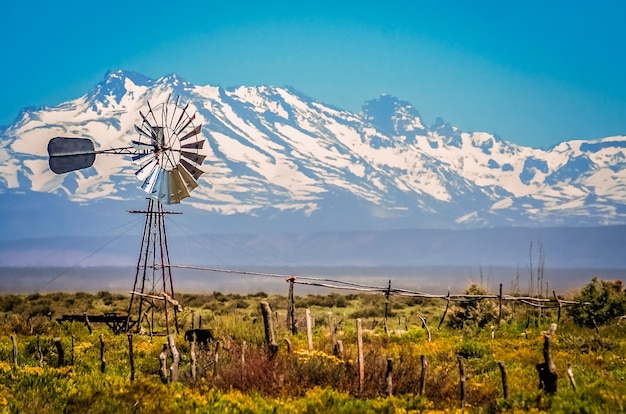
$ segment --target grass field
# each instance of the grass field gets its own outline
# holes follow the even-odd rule
[[[164,383],[159,375],[160,357],[166,337],[133,334],[134,378],[131,382],[129,342],[127,334],[115,335],[104,325],[93,324],[93,333],[82,323],[59,323],[54,319],[64,314],[127,312],[128,295],[100,292],[96,293],[63,293],[0,296],[0,309],[4,314],[0,330],[0,410],[4,412],[250,412],[306,413],[323,412],[566,412],[613,413],[626,411],[626,326],[616,314],[601,320],[603,309],[593,309],[598,323],[585,326],[584,309],[564,311],[551,344],[551,351],[558,373],[558,391],[552,396],[540,390],[536,364],[543,362],[544,333],[557,318],[556,309],[542,312],[519,303],[505,306],[501,323],[496,323],[497,307],[494,300],[454,305],[449,311],[440,329],[436,329],[445,308],[445,300],[390,296],[385,334],[385,295],[368,294],[318,294],[295,297],[298,334],[292,335],[286,323],[288,297],[263,293],[244,295],[215,293],[202,295],[185,293],[176,296],[185,309],[179,315],[180,333],[174,337],[180,356],[178,381]],[[196,352],[196,378],[192,377],[190,346],[182,333],[202,320],[202,328],[210,328],[217,340]],[[269,302],[279,350],[273,358],[267,350],[259,302]],[[363,320],[364,374],[362,387],[359,383],[356,318]],[[307,307],[314,319],[313,351],[309,351],[304,314]],[[333,336],[329,330],[329,313],[343,346],[343,355],[334,352]],[[459,358],[463,361],[466,375],[464,403],[461,409]],[[504,399],[499,361],[505,366],[508,382],[508,397]],[[574,391],[566,372],[570,364],[577,387]],[[428,365],[422,395],[422,356]],[[388,360],[391,364],[392,393],[390,397],[387,376]],[[604,302],[624,299],[622,289]],[[55,340],[59,341],[65,355],[61,364]],[[104,344],[104,373],[101,358],[101,337]],[[430,342],[421,318],[425,318],[431,337]],[[16,361],[11,335],[18,347]]]

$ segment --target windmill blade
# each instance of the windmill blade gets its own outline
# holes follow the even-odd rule
[[[50,140],[48,144],[49,166],[52,171],[57,174],[62,174],[90,167],[94,164],[96,154],[93,142],[89,139],[85,138],[78,138],[56,137]]]
[[[189,197],[189,192],[182,179],[178,170],[175,169],[169,172],[169,197],[168,204],[178,204],[183,199]]]
[[[142,181],[146,180],[153,169],[158,166],[158,160],[155,158],[151,158],[151,159],[144,163],[141,168],[137,171],[135,173],[138,179]]]
[[[131,143],[132,145],[137,151],[142,152],[146,152],[151,151],[149,152],[154,152],[154,145],[134,140],[132,140]]]
[[[166,172],[162,176],[159,188],[154,198],[158,200],[161,204],[170,204],[169,201],[170,196],[169,192],[170,184],[170,178],[169,180],[170,174]]]
[[[142,184],[140,188],[149,194],[152,194],[159,175],[163,170],[157,165],[149,171],[149,173],[147,177]]]
[[[188,119],[186,123],[177,131],[175,129],[175,133],[178,134],[179,134],[187,128],[195,118],[196,116],[195,112],[194,115]]]
[[[206,157],[205,155],[197,154],[199,153],[185,151],[181,151],[181,160],[183,156],[184,158],[188,159],[187,160],[194,163],[198,166],[202,164]]]
[[[134,125],[135,131],[139,133],[141,135],[152,141],[154,141],[154,132],[152,131],[152,127],[148,124],[151,128],[152,133],[150,134],[149,134],[140,127],[139,127],[136,125]]]
[[[203,148],[205,141],[206,140],[199,140],[201,141],[197,141],[190,143],[182,145],[181,144],[181,148],[190,149],[198,149],[198,150]]]
[[[184,168],[180,167],[180,165],[179,165],[173,170],[175,170],[179,173],[181,178],[189,192],[198,187],[198,184],[193,176]]]
[[[198,125],[198,126],[181,138],[180,139],[181,142],[198,134],[201,132],[202,125]]]
[[[185,114],[186,114],[186,110],[189,105],[189,101],[182,110],[181,114],[177,122],[173,128],[171,129],[174,131],[176,131]]]
[[[180,167],[182,167],[193,176],[195,180],[198,180],[200,176],[205,172],[190,163],[186,160],[182,158],[180,160]]]
[[[138,161],[146,157],[147,156],[154,156],[154,151],[151,151],[147,152],[142,152],[134,155],[130,158],[134,161]]]

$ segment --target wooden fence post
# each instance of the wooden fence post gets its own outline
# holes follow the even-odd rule
[[[269,303],[265,301],[260,301],[260,308],[262,313],[264,324],[265,342],[270,352],[270,357],[272,358],[276,355],[278,348],[275,338],[274,330],[272,320],[272,314],[271,309]]]
[[[162,352],[159,354],[160,368],[159,372],[160,374],[161,379],[163,383],[167,383],[169,375],[168,376],[167,364],[168,344],[164,343],[162,348]]]
[[[392,369],[393,362],[391,358],[387,358],[386,378],[387,392],[387,396],[390,397],[393,395],[392,374],[393,367]]]
[[[555,394],[557,390],[557,386],[558,374],[550,352],[550,346],[551,340],[557,328],[557,323],[552,323],[549,330],[544,335],[544,348],[543,346],[544,363],[537,364],[536,368],[538,372],[540,383],[539,388],[544,390],[547,394]]]
[[[74,366],[75,364],[75,337],[73,334],[71,337],[71,366]]]
[[[133,337],[132,333],[130,333],[126,336],[128,337],[129,351],[130,374],[130,382],[134,381],[135,377],[135,371],[134,356],[133,341]]]
[[[40,337],[38,334],[36,340],[36,345],[38,357],[39,365],[41,368],[43,365],[43,353],[40,344]]]
[[[388,327],[388,323],[387,321],[388,317],[389,299],[391,287],[391,280],[389,280],[388,283],[388,287],[385,293],[385,299],[384,320],[384,331],[386,335],[389,335]]]
[[[105,354],[105,346],[103,334],[100,334],[99,338],[100,342],[100,362],[101,360],[100,371],[105,374],[106,365]]]
[[[503,393],[503,398],[506,399],[508,398],[508,382],[507,375],[504,362],[502,361],[498,361],[498,365],[500,370],[502,383]]]
[[[168,337],[168,345],[173,358],[172,364],[170,367],[170,379],[172,383],[178,381],[178,375],[180,356],[179,352],[177,349],[175,341],[175,335],[171,333]]]
[[[460,384],[460,407],[463,408],[465,400],[466,395],[466,384],[467,378],[465,369],[464,360],[462,356],[458,356],[459,367],[460,379],[459,386]]]
[[[440,330],[441,328],[441,326],[445,318],[449,308],[450,302],[450,288],[448,288],[447,298],[446,305],[444,312],[439,322],[438,327],[437,329]]]
[[[358,392],[359,396],[363,394],[364,378],[364,358],[363,354],[362,321],[360,318],[356,318],[357,330],[357,341],[358,353],[359,375],[359,381]]]
[[[337,339],[334,324],[332,312],[327,312],[328,318],[328,322],[329,330],[333,352],[334,355],[337,356],[337,352],[338,348],[337,343]]]
[[[500,283],[499,288],[499,297],[498,295],[499,303],[498,324],[502,323],[501,322],[502,316],[502,305],[503,291],[503,287],[502,283]]]
[[[190,344],[190,355],[191,369],[191,373],[192,381],[195,381],[197,376],[197,347],[196,334],[194,331],[192,334],[192,340]]]
[[[85,324],[87,326],[90,336],[92,333],[92,327],[88,317],[87,312],[84,312]]]
[[[16,369],[18,368],[18,350],[16,336],[12,334],[10,337],[11,337],[12,345],[12,358],[13,368]]]
[[[553,291],[553,295],[558,305],[558,309],[557,322],[560,322],[562,308],[562,304],[560,300],[556,294],[554,290]]]
[[[574,377],[572,368],[570,363],[568,363],[567,371],[566,371],[572,387],[575,392],[577,388],[576,385],[576,383]]]
[[[55,338],[54,339],[54,343],[57,350],[58,358],[57,363],[57,367],[62,367],[65,363],[64,356],[64,352],[61,341],[61,338],[57,337]]]
[[[418,318],[420,318],[422,322],[422,326],[427,332],[427,339],[430,344],[431,340],[431,332],[427,325],[427,321],[426,317],[421,316]]]
[[[287,325],[290,330],[292,335],[298,334],[297,333],[295,314],[295,307],[294,292],[295,276],[292,276],[287,279],[289,283],[288,299],[287,320]]]
[[[312,324],[310,310],[308,307],[305,312],[306,324],[307,332],[308,344],[308,348],[309,352],[313,351],[313,345],[312,328]]]
[[[420,355],[421,363],[420,385],[419,395],[423,395],[425,394],[426,382],[427,368],[428,364],[425,355]]]
[[[219,352],[220,348],[220,342],[216,340],[215,347],[213,366],[213,371],[212,375],[215,379],[218,375]]]

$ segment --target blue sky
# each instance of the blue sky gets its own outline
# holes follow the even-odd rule
[[[120,69],[136,71],[155,78],[174,73],[195,84],[224,86],[249,85],[291,86],[313,98],[356,113],[366,101],[386,92],[412,103],[429,125],[439,116],[465,131],[488,131],[518,144],[545,148],[569,139],[593,139],[626,133],[626,32],[622,26],[626,13],[626,1],[450,1],[390,0],[384,1],[318,0],[314,2],[182,1],[67,1],[59,2],[38,1],[24,2],[4,1],[0,6],[0,79],[3,98],[0,104],[0,125],[11,124],[23,106],[55,105],[80,96],[104,79],[106,71]]]

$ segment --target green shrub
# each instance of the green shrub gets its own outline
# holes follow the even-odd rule
[[[580,303],[573,306],[569,309],[568,313],[573,319],[575,323],[581,326],[593,327],[597,325],[605,324],[615,319],[624,315],[626,311],[626,296],[623,289],[621,281],[605,281],[594,277],[581,291],[574,299]]]

